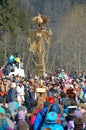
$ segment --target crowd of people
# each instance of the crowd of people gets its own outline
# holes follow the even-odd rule
[[[34,76],[30,75],[30,77],[24,77],[17,75],[4,75],[3,71],[4,70],[0,69],[0,130],[86,130],[86,77],[85,73],[76,71],[72,74],[68,74],[62,69],[58,68],[54,73],[51,73],[47,74],[45,78],[41,79],[36,75]]]

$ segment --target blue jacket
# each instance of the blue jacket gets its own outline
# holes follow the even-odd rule
[[[63,130],[63,127],[59,124],[56,123],[57,115],[57,113],[55,112],[49,112],[46,117],[45,121],[42,127],[41,126],[41,130],[44,130],[46,128],[50,128],[52,130]]]
[[[49,107],[45,107],[40,114],[40,112],[39,112],[36,117],[34,124],[34,130],[40,130],[40,128],[43,122],[43,118],[45,118],[48,108]]]
[[[64,127],[67,126],[67,123],[64,116],[62,115],[59,107],[58,104],[55,103],[51,105],[49,113],[50,112],[53,111],[51,112],[56,112],[57,113],[57,117],[60,113],[60,117],[58,117],[58,121],[59,119],[61,121],[61,125]]]
[[[45,123],[41,128],[41,130],[44,130],[46,128],[50,128],[52,130],[64,130],[62,126],[58,124],[54,123],[52,124],[48,122],[49,123]]]

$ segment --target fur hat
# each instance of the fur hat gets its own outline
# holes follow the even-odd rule
[[[67,96],[71,99],[75,99],[76,95],[73,91],[75,91],[71,88],[69,88],[66,92]]]
[[[74,91],[72,90],[74,89],[71,88],[67,89],[66,94],[70,94],[70,93]]]

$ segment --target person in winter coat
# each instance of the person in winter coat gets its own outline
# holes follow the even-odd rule
[[[12,82],[9,90],[8,89],[7,102],[9,103],[15,101],[17,97],[17,92],[15,88],[16,88],[16,83],[14,82]]]
[[[32,98],[31,97],[29,85],[29,82],[28,85],[26,81],[23,81],[24,89],[25,96],[24,94],[25,101],[26,107]]]
[[[20,107],[23,103],[25,99],[24,98],[25,93],[24,92],[24,86],[22,81],[21,80],[19,86],[17,86],[17,99],[19,103],[19,105]]]
[[[60,108],[58,104],[55,103],[51,105],[49,112],[56,112],[57,114],[57,118],[56,122],[59,124],[60,124],[65,128],[67,125],[67,123],[64,116],[62,114]]]
[[[47,100],[44,104],[44,107],[40,113],[39,111],[34,122],[34,130],[40,130],[42,124],[44,120],[48,110],[48,108],[50,104]]]
[[[25,121],[26,123],[26,118],[25,120],[26,117],[25,112],[22,110],[18,112],[18,125],[21,121]]]
[[[12,81],[10,89],[8,91],[7,100],[8,104],[8,108],[11,112],[13,119],[17,113],[16,110],[18,109],[19,105],[17,101],[16,100],[17,97],[16,84],[17,83],[13,82]]]
[[[0,130],[9,130],[13,130],[13,129],[10,125],[8,120],[7,119],[5,114],[6,114],[4,109],[1,107],[0,108]],[[9,118],[9,120],[10,120],[10,119]],[[8,128],[9,129],[7,129],[7,128]]]
[[[25,113],[25,120],[28,124],[28,120],[26,114],[27,114],[27,110],[26,106],[21,106],[18,108],[18,112],[19,112],[22,111]],[[18,115],[18,113],[17,114],[15,117],[16,124],[18,125],[19,120]]]
[[[33,111],[31,117],[30,122],[33,127],[34,123],[34,122],[38,113],[42,111],[42,105],[41,104],[37,106]]]
[[[66,115],[67,125],[67,129],[70,130],[71,130],[75,128],[74,120],[78,119],[82,119],[82,115],[81,111],[77,109],[75,111],[73,108],[69,107],[70,108],[72,109],[69,109],[69,112],[67,116]]]
[[[79,106],[78,107],[82,114],[83,123],[85,124],[84,128],[85,127],[86,128],[86,104],[85,103],[81,103],[77,105]]]
[[[27,123],[25,119],[25,115],[24,111],[19,111],[18,114],[18,118],[19,120],[17,129],[20,130],[29,130],[29,125]]]
[[[74,117],[72,115],[68,115],[67,117],[66,115],[67,125],[67,130],[73,130],[74,128]]]
[[[74,106],[69,106],[68,109],[68,113],[66,117],[65,116],[67,123],[67,129],[70,130],[74,129],[74,119],[78,117],[80,118],[81,116],[81,112],[75,108],[78,108]],[[75,111],[75,109],[76,109],[76,110]]]
[[[57,124],[56,119],[57,121],[57,113],[55,112],[49,112],[46,117],[45,121],[42,127],[41,126],[41,130],[45,130],[45,128],[50,128],[52,130],[64,130],[62,126],[63,125]]]

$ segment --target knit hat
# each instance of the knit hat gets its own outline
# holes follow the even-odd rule
[[[52,121],[50,122],[56,121],[57,117],[57,113],[55,112],[50,112],[48,113],[46,118],[48,119],[46,120]]]
[[[1,106],[0,108],[0,113],[4,115],[5,115],[5,111]]]

